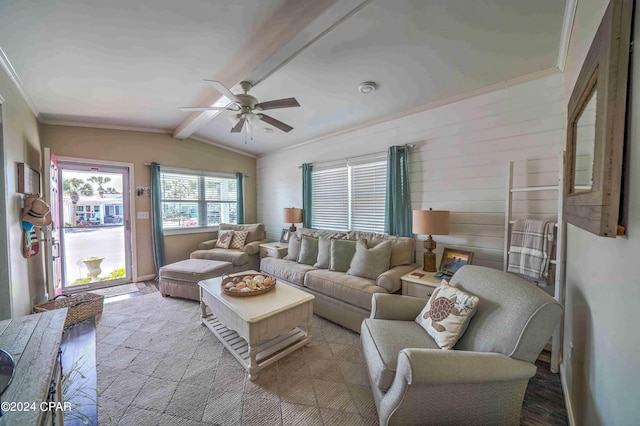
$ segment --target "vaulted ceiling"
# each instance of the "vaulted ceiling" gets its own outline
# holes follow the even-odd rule
[[[179,139],[190,137],[258,155],[366,125],[401,113],[456,98],[493,86],[554,70],[561,63],[569,19],[565,19],[565,0],[307,0],[108,0],[59,0],[37,1],[0,0],[0,61],[16,81],[40,122],[167,132]],[[180,112],[178,107],[224,105],[228,101],[202,79],[217,79],[240,94],[239,81],[247,80],[255,85],[249,93],[263,101],[295,96],[302,107],[267,111],[269,115],[294,127],[288,134],[262,123],[250,132],[230,133],[235,113],[230,111],[197,113]],[[357,88],[364,80],[376,82],[379,88],[372,94],[362,95]]]

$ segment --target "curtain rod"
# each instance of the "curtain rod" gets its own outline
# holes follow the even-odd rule
[[[354,159],[382,154],[386,154],[388,152],[386,151],[381,151],[365,154],[354,156],[347,157],[343,159],[339,159],[320,162],[308,163],[312,165],[323,165],[345,161],[348,163],[349,159]],[[402,145],[399,146],[404,146],[408,148],[413,148],[417,145],[414,143]],[[301,169],[303,165],[299,165],[298,168]]]
[[[196,172],[215,173],[234,174],[234,172],[216,172],[205,170],[194,169],[182,168],[182,169],[187,170],[195,171]],[[180,167],[174,167],[166,166],[166,168],[173,169],[181,169]],[[149,162],[145,162],[144,165],[147,166],[151,166],[152,163]],[[246,174],[242,173],[243,176],[249,178],[250,176]]]

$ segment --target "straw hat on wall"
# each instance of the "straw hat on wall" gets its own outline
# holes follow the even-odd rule
[[[40,227],[48,226],[52,220],[49,205],[45,202],[36,194],[29,194],[24,200],[24,205],[22,221],[24,221]]]

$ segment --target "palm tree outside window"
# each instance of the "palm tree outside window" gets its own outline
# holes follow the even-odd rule
[[[65,194],[69,196],[72,204],[72,209],[71,226],[74,227],[77,225],[77,205],[81,195],[86,197],[93,195],[94,191],[92,185],[79,178],[72,178],[63,180],[63,190]]]

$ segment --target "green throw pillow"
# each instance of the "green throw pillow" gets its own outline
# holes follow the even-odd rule
[[[318,254],[318,239],[307,235],[303,235],[302,238],[298,257],[297,262],[303,264],[312,265],[316,262]]]
[[[288,244],[288,255],[283,259],[288,260],[297,261],[299,254],[301,242],[300,238],[293,232],[290,236]]]
[[[336,239],[332,239],[330,243],[330,259],[329,270],[342,272],[346,272],[349,268],[352,259],[355,253],[357,241],[353,240]]]
[[[331,238],[323,236],[318,236],[318,250],[317,261],[313,266],[320,269],[328,269],[330,262],[330,256]]]
[[[381,274],[389,269],[390,262],[392,241],[385,241],[370,249],[367,246],[365,240],[357,240],[356,249],[349,268],[347,274],[375,280]]]

